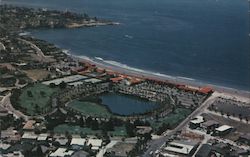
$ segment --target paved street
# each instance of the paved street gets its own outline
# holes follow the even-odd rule
[[[22,117],[26,122],[29,118],[29,116],[27,116],[21,112],[15,109],[12,105],[10,101],[10,99],[11,93],[8,94],[8,95],[4,97],[0,103],[1,107],[2,106],[10,112],[14,114],[14,116],[18,117],[18,118]]]
[[[148,150],[144,153],[143,157],[151,157],[150,152],[156,152],[154,151],[159,150],[162,145],[167,141],[170,136],[175,134],[177,131],[181,131],[189,122],[190,120],[198,115],[204,111],[209,105],[210,104],[219,96],[220,96],[220,94],[216,92],[215,92],[205,101],[193,112],[183,121],[173,130],[163,133],[164,136],[156,140],[152,140],[149,144],[149,146]]]

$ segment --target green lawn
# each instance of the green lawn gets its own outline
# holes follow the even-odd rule
[[[69,107],[73,108],[73,109],[78,111],[85,115],[93,116],[98,117],[110,117],[112,114],[108,111],[106,107],[92,102],[88,102],[84,101],[75,100],[73,101],[69,104]]]
[[[92,130],[91,128],[87,128],[78,126],[71,125],[73,126],[66,124],[63,124],[59,125],[54,128],[54,132],[64,134],[62,133],[68,132],[72,134],[79,134],[81,133],[86,134],[90,134],[92,135],[97,133],[101,133],[101,131],[99,130]]]
[[[114,136],[127,136],[126,128],[124,127],[115,127],[114,131],[109,131],[108,133],[113,135]]]
[[[83,133],[81,134],[92,135],[99,134],[99,135],[103,132],[100,130],[93,130],[90,128],[82,127],[74,125],[70,126],[72,125],[64,124],[60,124],[62,125],[59,125],[54,128],[54,132],[64,134],[65,132],[69,132],[71,134],[79,134]],[[115,130],[113,131],[109,131],[108,134],[112,134],[114,136],[125,136],[127,135],[125,127],[115,127]]]
[[[163,123],[170,124],[170,126],[175,126],[177,125],[187,117],[191,112],[191,110],[190,109],[182,108],[177,108],[174,113],[171,113],[167,116],[163,118],[161,118],[160,117],[159,122],[151,121],[150,122],[154,128],[156,128],[160,127]]]
[[[45,85],[39,83],[37,84],[31,85],[27,87],[24,88],[21,92],[21,94],[19,98],[20,106],[26,109],[26,113],[27,113],[30,115],[38,115],[49,110],[50,108],[49,102],[51,97],[57,90],[56,88],[51,88]]]

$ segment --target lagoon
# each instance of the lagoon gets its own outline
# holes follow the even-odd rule
[[[151,110],[160,107],[158,106],[160,105],[155,102],[148,101],[143,99],[132,96],[130,96],[114,93],[107,93],[100,95],[101,100],[102,98],[102,104],[106,105],[110,110],[112,112],[116,114],[122,115],[126,115],[141,114]]]

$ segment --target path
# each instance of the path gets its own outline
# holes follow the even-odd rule
[[[17,110],[13,107],[10,101],[10,99],[11,93],[8,94],[8,95],[4,97],[0,103],[0,105],[4,107],[5,109],[14,114],[14,116],[18,117],[19,118],[23,118],[26,122],[29,118],[30,117]]]

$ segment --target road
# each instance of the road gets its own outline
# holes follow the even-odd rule
[[[10,101],[10,99],[11,93],[10,93],[4,97],[0,103],[0,105],[4,107],[5,109],[14,114],[14,116],[18,117],[19,118],[23,118],[26,122],[29,118],[30,117],[17,110],[13,107]]]
[[[0,42],[0,50],[6,50],[6,49],[3,43]]]
[[[29,45],[36,50],[37,55],[41,62],[47,62],[51,61],[52,57],[51,59],[51,56],[45,56],[41,49],[31,42],[20,38],[18,38],[19,40]]]
[[[183,121],[174,129],[163,133],[164,137],[163,135],[161,138],[154,140],[153,140],[149,143],[149,147],[145,153],[144,152],[143,157],[151,157],[150,152],[155,152],[155,151],[160,149],[165,143],[169,138],[177,132],[182,130],[185,126],[187,126],[190,120],[198,115],[204,111],[209,105],[210,104],[219,96],[220,96],[220,94],[216,92],[215,92],[207,99],[194,111]]]
[[[103,157],[107,150],[108,149],[113,147],[118,141],[111,141],[109,144],[102,148],[100,150],[96,156],[97,157]]]

